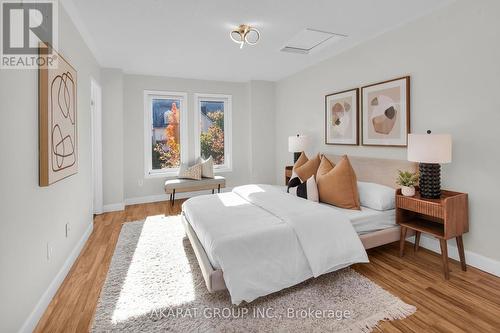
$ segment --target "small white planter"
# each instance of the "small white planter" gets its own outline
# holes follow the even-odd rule
[[[415,187],[411,186],[411,187],[406,186],[402,186],[401,188],[401,192],[403,196],[406,196],[411,197],[415,195]]]

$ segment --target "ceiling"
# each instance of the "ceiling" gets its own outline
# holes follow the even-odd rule
[[[102,66],[122,69],[128,73],[229,81],[268,80],[274,81],[281,79],[353,46],[424,15],[425,15],[453,0],[292,0],[285,1],[271,0],[236,1],[232,0],[86,0],[63,0],[63,4]],[[299,54],[280,52],[281,48],[304,28],[308,28],[348,35],[348,38],[330,40],[308,54]],[[229,32],[241,23],[253,25],[261,31],[261,41],[255,46],[246,46],[242,49],[229,39]]]

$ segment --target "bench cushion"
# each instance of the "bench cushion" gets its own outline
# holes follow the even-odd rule
[[[216,176],[213,178],[204,178],[200,180],[182,179],[173,179],[165,181],[165,192],[168,194],[172,193],[175,188],[175,192],[187,192],[204,190],[217,189],[220,184],[221,189],[225,187],[225,178],[221,176]]]

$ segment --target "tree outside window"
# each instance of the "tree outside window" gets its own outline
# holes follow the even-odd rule
[[[224,165],[224,159],[224,102],[214,101],[200,101],[200,155],[205,158],[212,156],[215,165]]]
[[[153,111],[152,164],[153,169],[177,168],[180,164],[180,111],[177,107],[180,101],[169,99],[153,99]]]

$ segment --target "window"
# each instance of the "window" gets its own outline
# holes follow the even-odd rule
[[[195,133],[196,137],[195,148],[195,154],[204,158],[212,157],[214,160],[214,167],[216,172],[231,171],[231,96],[227,95],[201,94],[195,94]]]
[[[187,149],[188,145],[187,140],[186,103],[187,97],[185,93],[174,93],[154,91],[145,91],[145,173],[146,177],[176,175],[181,162],[187,160]]]

